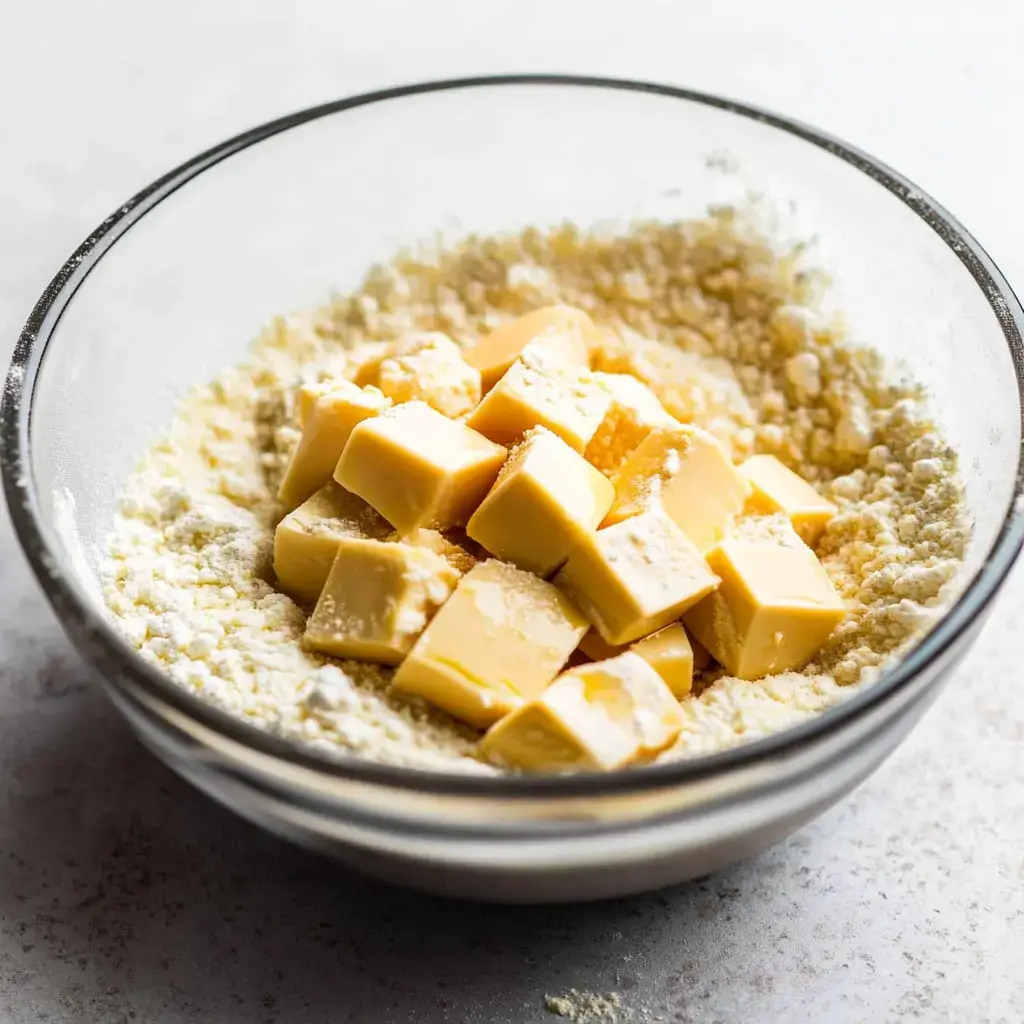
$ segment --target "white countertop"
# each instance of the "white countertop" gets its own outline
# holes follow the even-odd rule
[[[387,890],[266,837],[203,799],[141,749],[84,672],[27,571],[4,513],[0,516],[0,1019],[17,1024],[43,1021],[309,1024],[418,1021],[530,1024],[549,1020],[542,997],[576,988],[621,993],[625,1019],[700,1022],[1019,1021],[1024,1010],[1024,677],[1013,622],[1024,599],[1024,570],[1018,568],[972,653],[920,728],[866,786],[795,837],[752,861],[706,880],[652,896],[581,908],[482,910]],[[301,106],[399,81],[514,70],[573,71],[657,79],[753,101],[823,127],[896,166],[951,209],[979,238],[1012,281],[1024,288],[1024,211],[1020,206],[1024,6],[1014,1],[950,2],[761,2],[607,4],[545,1],[348,4],[343,0],[86,4],[50,1],[5,10],[0,85],[0,354],[5,359],[30,306],[64,258],[104,216],[159,173],[226,135]]]

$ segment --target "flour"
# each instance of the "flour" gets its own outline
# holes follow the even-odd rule
[[[324,754],[355,753],[380,761],[424,768],[494,772],[475,758],[477,734],[437,711],[385,695],[391,670],[354,662],[333,662],[302,649],[305,613],[270,584],[273,530],[283,511],[273,496],[297,437],[297,386],[317,382],[380,356],[379,344],[418,331],[443,331],[460,344],[538,306],[564,302],[585,309],[605,333],[595,357],[597,371],[631,373],[650,385],[668,410],[713,432],[739,460],[756,451],[774,454],[810,481],[839,507],[817,550],[848,607],[847,618],[807,669],[754,682],[707,675],[683,706],[686,725],[664,760],[711,752],[794,724],[829,708],[872,678],[932,626],[954,592],[969,530],[954,454],[941,438],[915,385],[890,381],[880,355],[846,342],[840,329],[808,312],[809,286],[793,259],[778,257],[727,213],[690,224],[640,226],[624,237],[589,236],[572,227],[497,238],[473,238],[446,252],[409,254],[371,272],[362,290],[302,317],[276,319],[255,343],[247,361],[187,395],[168,434],[146,452],[129,480],[108,545],[103,580],[106,600],[116,625],[140,654],[184,687],[273,733],[309,745]]]

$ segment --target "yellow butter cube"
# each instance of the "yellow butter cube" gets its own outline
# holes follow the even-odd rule
[[[363,355],[361,359],[355,363],[350,372],[352,382],[361,387],[376,386],[378,382],[380,367],[383,360],[392,354],[392,347],[386,343],[377,343],[369,353]]]
[[[558,437],[543,427],[528,431],[523,441],[512,450],[495,483],[468,523],[467,535],[497,557],[542,576],[548,575],[564,563],[573,547],[596,529],[611,505],[615,492],[610,482]]]
[[[772,533],[739,532],[708,552],[708,563],[722,580],[721,586],[683,616],[687,628],[731,674],[743,679],[756,679],[768,674],[802,668],[818,651],[845,616],[844,604],[816,556],[787,524],[784,532],[776,527]]]
[[[557,588],[534,575],[497,560],[487,560],[467,573],[399,668],[392,683],[394,690],[423,698],[471,725],[485,728],[542,691],[564,665],[588,626],[581,612]]]
[[[612,645],[604,641],[596,629],[591,628],[585,635],[581,641],[578,650],[592,661],[601,661],[616,657],[630,650],[631,644]]]
[[[577,372],[531,360],[520,360],[512,365],[466,420],[468,425],[496,443],[512,445],[520,441],[527,431],[537,426],[545,427],[560,437],[577,452],[582,454],[600,425],[612,399],[588,371]]]
[[[658,674],[675,697],[679,698],[689,694],[692,688],[694,669],[694,652],[688,635],[682,624],[675,622],[634,644],[631,650],[646,661]]]
[[[588,368],[588,340],[595,327],[586,313],[571,306],[556,306],[535,311],[498,328],[465,352],[465,361],[480,371],[484,393],[489,391],[517,360],[528,346],[543,349],[549,359],[569,367]]]
[[[392,402],[375,388],[361,388],[348,381],[338,379],[330,390],[317,396],[314,401],[300,397],[300,417],[305,406],[306,411],[302,435],[279,487],[278,498],[289,509],[295,508],[330,480],[347,441],[356,425],[388,408]]]
[[[613,480],[617,495],[604,525],[612,525],[653,508],[661,508],[702,552],[710,549],[726,535],[743,509],[751,489],[718,441],[700,428],[680,424],[673,428],[659,428],[652,430],[620,467]]]
[[[393,534],[392,527],[362,499],[331,481],[278,523],[275,534],[274,566],[279,588],[300,603],[311,604],[318,600],[342,540],[384,540]]]
[[[611,770],[653,757],[672,743],[683,725],[680,706],[658,674],[639,656],[628,652],[616,658],[577,667],[563,674],[541,694],[493,726],[481,742],[481,751],[490,760],[528,770],[549,771],[589,769]]]
[[[639,639],[669,624],[716,587],[719,582],[697,549],[665,514],[655,509],[600,530],[575,548],[555,581],[583,611],[606,642],[613,645],[626,644]]]
[[[653,428],[662,427],[671,428],[678,425],[676,420],[666,412],[657,398],[645,384],[628,374],[593,373],[595,380],[611,395],[611,402],[598,429],[590,441],[585,451],[586,460],[607,475],[612,475],[622,463],[648,435]]]
[[[772,455],[755,455],[745,461],[739,469],[753,488],[747,503],[748,511],[763,514],[782,513],[787,516],[802,539],[813,548],[836,511],[836,506],[817,492],[814,487]]]
[[[364,421],[354,428],[335,471],[336,482],[364,498],[403,535],[424,527],[440,529],[465,524],[495,480],[508,453],[462,423],[448,419],[424,403],[415,400],[395,407],[382,415]]]
[[[319,399],[338,388],[338,379],[332,379],[302,385],[299,389],[296,402],[299,427],[305,427],[308,422]]]
[[[481,373],[464,360],[460,348],[448,336],[440,332],[427,332],[408,337],[380,362],[377,375],[377,387],[396,404],[420,399],[445,416],[456,417],[468,412],[477,405],[481,397]]]
[[[632,644],[622,645],[613,645],[606,643],[595,629],[591,629],[584,637],[578,649],[592,661],[603,661],[631,651],[641,657],[653,667],[676,697],[681,697],[689,693],[692,687],[697,655],[693,643],[681,623],[675,622]]]
[[[341,543],[316,606],[307,623],[304,642],[310,649],[339,658],[354,658],[396,665],[410,650],[434,613],[447,599],[459,578],[459,573],[442,557],[424,548],[396,542],[344,539]]]

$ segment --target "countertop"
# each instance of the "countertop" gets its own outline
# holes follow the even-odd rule
[[[758,858],[702,881],[645,897],[580,907],[499,910],[448,904],[378,886],[261,834],[198,795],[142,749],[84,672],[25,566],[5,515],[0,523],[0,1016],[4,1021],[317,1024],[340,1021],[517,1024],[552,1021],[543,998],[576,989],[620,993],[623,1020],[697,1022],[1020,1021],[1024,1015],[1024,715],[1017,618],[1024,595],[1024,569],[1017,569],[975,648],[924,723],[866,785],[811,826]],[[68,1],[6,7],[0,82],[0,356],[6,357],[31,304],[64,257],[111,209],[162,171],[225,135],[292,109],[387,83],[501,70],[570,70],[661,79],[761,103],[826,128],[900,168],[965,221],[1019,288],[1024,280],[1024,216],[1019,203],[1022,145],[1012,97],[1024,95],[1024,10],[1015,1],[900,5],[872,0],[842,7],[811,2],[605,5],[578,3],[274,3],[84,4]]]

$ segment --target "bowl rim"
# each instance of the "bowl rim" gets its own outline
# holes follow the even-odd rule
[[[61,267],[36,304],[16,343],[0,406],[0,472],[14,529],[44,594],[88,664],[135,703],[139,702],[131,687],[216,733],[218,737],[297,768],[324,776],[421,792],[497,797],[598,796],[702,782],[771,758],[796,754],[830,736],[896,694],[958,642],[994,598],[1024,543],[1024,443],[1017,464],[1014,494],[998,534],[974,578],[934,628],[908,655],[845,701],[794,727],[709,755],[615,772],[556,776],[483,775],[381,764],[351,754],[321,755],[268,732],[192,694],[147,663],[91,604],[61,564],[60,555],[47,541],[38,506],[30,459],[32,395],[43,357],[68,303],[107,250],[150,210],[208,168],[253,145],[321,117],[406,97],[485,87],[540,86],[614,90],[647,94],[704,105],[775,128],[815,145],[870,177],[918,215],[951,249],[972,276],[999,322],[1013,361],[1022,410],[1021,429],[1024,438],[1024,312],[1011,287],[981,245],[942,206],[906,178],[859,149],[799,121],[716,95],[655,82],[584,75],[516,73],[428,81],[371,91],[301,110],[246,130],[196,155],[142,189],[99,225]]]

